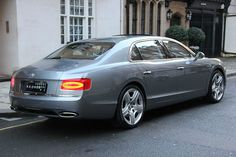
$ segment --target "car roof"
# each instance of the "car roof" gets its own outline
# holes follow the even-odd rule
[[[172,40],[172,39],[164,37],[157,36],[145,35],[114,35],[114,36],[103,38],[96,38],[90,39],[79,41],[80,42],[111,42],[118,43],[125,40],[138,40],[151,39],[156,38],[154,39],[159,39],[163,40],[164,39]]]

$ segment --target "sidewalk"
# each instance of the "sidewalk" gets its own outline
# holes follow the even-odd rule
[[[10,78],[8,77],[0,77],[0,114],[3,113],[11,113],[15,112],[11,110],[10,107],[10,103],[8,95],[9,90],[10,86],[10,81],[9,83]],[[227,69],[227,77],[236,76],[236,57],[230,57],[228,58],[220,58],[224,63]]]
[[[221,59],[223,61],[226,67],[227,71],[227,75],[228,77],[232,76],[236,76],[236,57],[226,57],[224,58],[218,58]]]
[[[10,76],[6,76],[0,75],[0,82],[9,81],[10,81]]]
[[[9,90],[10,86],[10,82],[9,81],[5,82],[0,82],[0,113],[8,113],[15,112],[11,110],[10,107],[10,103],[8,95]]]

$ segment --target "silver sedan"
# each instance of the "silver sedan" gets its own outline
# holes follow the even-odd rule
[[[225,68],[219,59],[206,58],[202,52],[195,53],[183,44],[175,40],[163,37],[143,36],[115,36],[110,38],[95,39],[85,40],[69,44],[63,47],[36,63],[28,66],[17,71],[12,75],[10,92],[11,108],[16,111],[42,115],[49,117],[74,118],[99,119],[113,118],[116,123],[125,128],[132,128],[138,125],[142,119],[145,111],[159,107],[176,103],[199,97],[205,97],[210,101],[214,103],[218,102],[223,98],[226,82]]]

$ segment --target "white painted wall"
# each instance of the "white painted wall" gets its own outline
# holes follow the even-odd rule
[[[46,56],[61,46],[60,41],[60,0],[17,0],[17,11],[18,31],[19,37],[18,35],[19,43],[19,66],[22,67],[33,63]]]
[[[95,37],[108,37],[112,35],[124,34],[123,33],[123,0],[96,0],[96,11],[95,15],[96,19],[95,26],[96,30],[95,33]]]
[[[11,74],[15,70],[33,63],[41,59],[60,47],[61,47],[60,40],[60,0],[0,0],[0,74]],[[94,37],[108,37],[112,35],[123,34],[123,0],[95,0],[95,20]],[[10,33],[8,34],[6,33],[5,22],[9,20],[10,26]]]
[[[231,0],[231,4],[228,9],[228,13],[231,14],[236,14],[236,0]]]
[[[236,16],[229,16],[228,18],[227,16],[226,23],[226,27],[225,42],[225,52],[232,53],[236,53],[236,43],[235,45],[236,37],[236,30],[235,32],[236,24]]]
[[[236,24],[236,0],[232,0],[231,3],[231,4],[228,10],[228,14],[229,14],[226,19],[226,27],[225,31],[226,29],[225,36],[225,50],[223,51],[230,53],[236,53],[236,43],[235,45],[236,37],[236,30],[235,32]]]
[[[17,25],[16,6],[16,0],[0,0],[0,75],[10,75],[14,70],[18,68],[18,42]],[[6,21],[9,21],[9,25],[10,31],[7,35],[6,30]]]

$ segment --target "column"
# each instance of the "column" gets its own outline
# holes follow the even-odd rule
[[[160,31],[161,29],[160,36],[165,36],[165,34],[166,30],[170,27],[170,23],[167,19],[166,21],[166,13],[168,9],[169,8],[165,8],[165,7],[162,3],[161,10],[161,27]]]
[[[146,7],[145,12],[145,34],[149,34],[149,26],[150,20],[149,22],[150,17],[149,19],[150,13],[150,1],[149,0],[145,0]]]
[[[65,33],[66,37],[65,44],[68,42],[70,42],[70,2],[69,1],[65,1],[65,6],[66,6],[65,10],[66,8],[65,12],[66,10],[65,14],[66,18],[65,19],[65,24],[66,32]]]
[[[86,18],[83,18],[83,39],[88,39],[88,1],[84,1],[84,17]]]
[[[141,22],[142,10],[141,12],[142,4],[142,0],[137,0],[137,32],[136,30],[137,34],[140,34],[141,32]]]
[[[158,17],[158,3],[155,1],[153,1],[154,7],[153,14],[154,12],[153,19],[153,35],[157,35],[157,29],[158,25],[157,27]]]
[[[129,34],[132,34],[132,30],[133,20],[133,4],[129,4]]]

